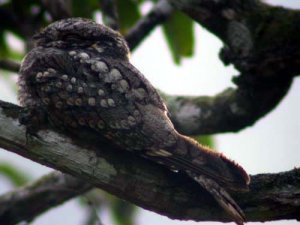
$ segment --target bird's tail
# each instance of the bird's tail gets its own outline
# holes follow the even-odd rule
[[[209,192],[219,204],[234,220],[238,225],[242,225],[245,220],[245,215],[238,205],[232,198],[224,188],[237,191],[243,191],[248,190],[248,186],[251,179],[242,167],[222,154],[201,145],[192,139],[180,134],[180,138],[177,143],[177,149],[175,150],[176,158],[181,161],[187,174],[191,177]],[[186,152],[185,157],[179,156],[176,152],[180,153],[183,148]],[[188,156],[191,159],[183,159]]]
[[[225,155],[200,144],[194,140],[185,136],[181,135],[177,142],[176,147],[171,151],[174,153],[172,158],[174,158],[184,167],[183,169],[191,171],[194,175],[204,175],[214,180],[225,188],[236,191],[247,191],[250,181],[250,177],[242,167],[238,164],[232,160],[228,159]]]
[[[245,221],[245,216],[242,210],[239,206],[228,193],[228,192],[212,179],[209,178],[203,175],[197,175],[190,172],[186,173],[191,177],[205,189],[210,193],[219,204],[232,218],[236,223],[238,225],[242,225]]]
[[[235,201],[230,196],[225,189],[228,189],[238,191],[243,191],[248,190],[248,186],[250,179],[248,175],[243,168],[233,161],[229,159],[222,154],[212,150],[207,147],[201,145],[192,139],[182,135],[180,135],[175,145],[165,149],[158,151],[156,157],[159,157],[161,162],[166,165],[185,172],[209,192],[226,212],[230,214],[237,224],[243,224],[245,217],[242,211]]]

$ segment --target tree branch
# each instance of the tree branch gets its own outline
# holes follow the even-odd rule
[[[0,69],[9,70],[7,71],[16,72],[16,74],[19,70],[20,66],[20,64],[14,61],[6,59],[1,59],[0,62]]]
[[[300,29],[297,25],[300,18],[300,12],[279,7],[273,7],[255,0],[222,0],[218,1],[196,0],[179,1],[175,0],[167,0],[178,9],[184,12],[221,39],[225,43],[220,55],[225,64],[232,64],[240,71],[240,75],[232,80],[238,87],[234,89],[229,89],[214,97],[207,97],[187,98],[177,97],[174,105],[170,105],[172,116],[178,129],[185,133],[192,134],[207,134],[231,131],[238,131],[253,124],[276,107],[288,91],[292,82],[292,77],[300,75],[300,65],[298,61],[300,57]]]
[[[149,13],[146,16],[142,17],[128,33],[125,37],[129,47],[132,50],[136,48],[141,42],[157,25],[161,24],[170,16],[173,11],[173,7],[166,1],[168,0],[161,0],[157,3],[156,3]]]
[[[0,224],[13,225],[24,221],[28,222],[32,220],[38,215],[55,206],[59,205],[68,200],[74,197],[83,193],[92,188],[92,186],[85,182],[69,175],[58,172],[53,172],[30,184],[12,191],[0,196]]]
[[[221,0],[217,1],[199,0],[190,0],[184,1],[168,0],[178,9],[184,12],[221,39],[225,46],[221,54],[225,64],[233,63],[243,75],[250,74],[255,77],[273,78],[286,77],[287,79],[300,73],[300,67],[298,60],[300,53],[299,33],[300,29],[297,25],[300,18],[300,11],[271,6],[256,0],[247,0],[243,1],[235,0]]]
[[[197,97],[179,96],[170,96],[164,95],[170,112],[172,122],[173,122],[177,130],[187,135],[212,134],[223,132],[236,132],[254,124],[257,120],[265,115],[275,108],[283,98],[288,91],[293,80],[285,80],[277,83],[264,82],[252,85],[242,84],[236,89],[230,88],[215,96],[201,96]]]
[[[101,9],[103,17],[103,20],[104,24],[115,30],[119,30],[119,23],[117,7],[116,2],[115,0],[100,0]]]
[[[32,160],[75,176],[76,178],[57,173],[52,174],[38,182],[0,197],[0,221],[8,225],[12,219],[16,222],[31,219],[43,211],[89,189],[93,185],[134,203],[142,207],[175,219],[191,219],[197,221],[229,221],[228,217],[202,188],[182,174],[175,174],[161,166],[102,142],[89,142],[81,143],[49,130],[39,132],[40,139],[33,138],[26,143],[25,129],[17,121],[19,107],[0,101],[0,147],[16,153]],[[294,76],[299,75],[299,26],[295,26],[300,19],[299,12],[266,5],[254,0],[241,1],[237,0],[190,0],[182,1],[168,0],[185,12],[223,40],[225,46],[221,53],[222,60],[227,64],[232,63],[242,74],[234,80],[239,88],[228,90],[213,98],[199,97],[195,98],[183,97],[169,98],[169,106],[176,126],[186,133],[195,134],[200,132],[209,133],[238,130],[252,124],[275,107],[288,90]],[[300,219],[300,170],[296,169],[285,173],[256,175],[252,177],[251,192],[242,194],[232,193],[244,210],[249,221],[265,221],[283,219]],[[172,10],[165,1],[161,0],[147,16],[136,25],[126,38],[133,49],[157,24],[161,23]],[[190,125],[195,121],[200,124],[190,130],[183,123]],[[40,201],[41,210],[34,209],[37,201]],[[168,10],[160,12],[156,7],[163,6]],[[16,72],[18,65],[10,67]],[[23,204],[27,204],[25,213]],[[21,207],[24,212],[20,212]]]
[[[17,120],[19,107],[8,103],[0,102],[0,147],[16,153],[40,163],[73,175],[108,192],[144,208],[175,219],[202,221],[230,221],[227,216],[208,193],[193,181],[183,174],[176,174],[150,161],[113,147],[106,143],[93,143],[87,140],[85,143],[75,142],[69,138],[49,130],[39,132],[40,139],[33,138],[26,144],[24,127],[19,125]],[[252,176],[251,192],[242,194],[232,193],[239,204],[244,210],[249,221],[263,221],[283,219],[299,219],[300,211],[300,170],[296,169],[285,173]]]
[[[69,0],[41,0],[42,5],[46,8],[49,13],[54,21],[66,18],[71,17],[71,1]]]

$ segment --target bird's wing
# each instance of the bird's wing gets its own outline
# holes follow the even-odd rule
[[[151,105],[158,108],[164,114],[166,110],[165,105],[154,88],[150,84],[143,76],[143,75],[127,62],[120,62],[120,60],[109,59],[105,58],[91,57],[85,52],[75,52],[53,51],[49,54],[40,50],[40,54],[31,66],[31,69],[24,69],[22,72],[30,71],[33,88],[37,97],[41,101],[42,105],[49,113],[50,120],[57,126],[61,128],[71,128],[82,127],[90,129],[110,139],[118,140],[122,140],[121,146],[126,147],[134,146],[132,147],[140,148],[153,145],[157,140],[147,137],[148,134],[141,132],[142,120],[143,113],[140,107]]]
[[[126,62],[122,62],[118,65],[130,73],[127,76],[127,78],[134,88],[142,88],[146,91],[147,95],[147,102],[148,104],[152,104],[161,110],[165,112],[167,112],[167,108],[164,102],[161,97],[156,90],[139,70],[130,63]],[[134,74],[134,76],[131,75]]]

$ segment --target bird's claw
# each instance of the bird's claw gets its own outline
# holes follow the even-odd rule
[[[41,115],[40,111],[34,110],[30,110],[26,108],[24,108],[20,111],[19,116],[19,121],[20,125],[24,125],[26,130],[25,129],[26,144],[25,142],[26,145],[35,138],[39,139],[39,140],[43,139],[38,135],[38,132],[41,126]]]

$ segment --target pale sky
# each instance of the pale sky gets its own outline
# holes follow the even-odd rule
[[[285,171],[300,166],[300,115],[300,82],[298,77],[294,83],[291,89],[280,105],[272,112],[252,126],[238,133],[219,134],[215,136],[217,149],[238,162],[251,174]],[[174,65],[160,29],[155,30],[132,55],[132,62],[150,81],[156,87],[170,94],[207,95],[213,95],[232,85],[231,77],[237,73],[232,66],[224,67],[218,58],[218,53],[222,43],[198,25],[196,31],[197,38],[196,53],[193,58],[184,60],[180,67]],[[32,225],[48,225],[52,224],[81,225],[84,215],[83,211],[74,200],[68,202],[61,206],[38,218]],[[148,211],[141,211],[137,219],[139,224],[146,225],[216,225],[222,223],[210,222],[200,223],[172,220]],[[38,177],[49,172],[50,169],[8,152],[0,150],[0,159],[14,162],[18,167],[28,171]],[[4,85],[3,79],[0,75],[0,99],[16,103],[16,98],[12,90]],[[278,4],[283,2],[286,6],[295,7],[300,6],[300,1],[294,0],[270,1]],[[295,221],[279,221],[264,223],[268,225],[295,225],[300,223]],[[5,179],[0,179],[0,194],[10,190],[10,184],[2,181]],[[101,215],[104,225],[112,225],[108,215],[105,211]],[[262,223],[246,223],[258,225]]]

